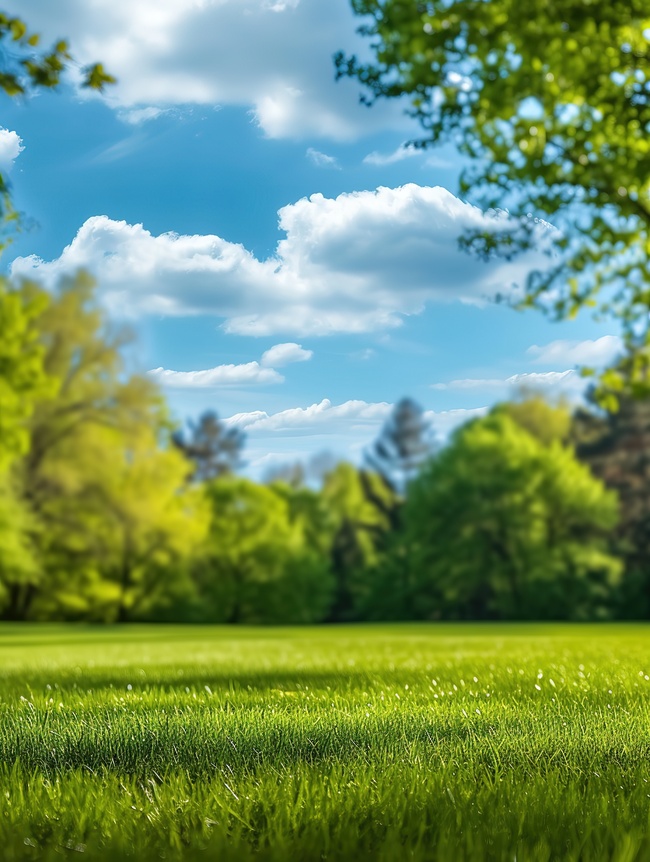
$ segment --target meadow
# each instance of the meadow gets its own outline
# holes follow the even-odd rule
[[[650,859],[650,628],[639,625],[506,625],[435,624],[283,628],[246,628],[170,626],[89,627],[54,625],[3,625],[0,629],[0,843],[2,860],[123,859],[344,860],[635,860]]]

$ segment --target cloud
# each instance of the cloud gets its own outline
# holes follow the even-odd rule
[[[390,414],[391,406],[388,402],[370,403],[359,400],[351,400],[339,405],[333,405],[329,399],[324,399],[320,402],[313,404],[306,408],[299,407],[287,409],[271,415],[259,411],[237,414],[229,418],[227,422],[253,432],[278,432],[310,435],[325,428],[330,433],[336,430],[341,431],[359,430],[361,428],[374,428]]]
[[[394,406],[390,403],[353,400],[334,405],[328,398],[307,407],[296,407],[269,414],[263,410],[236,414],[224,420],[228,425],[238,427],[247,433],[247,474],[262,480],[271,467],[298,461],[308,462],[325,449],[337,459],[343,458],[359,464],[362,460],[364,452],[369,443],[376,438]],[[437,412],[429,410],[423,415],[430,423],[437,440],[445,440],[454,429],[466,422],[485,414],[488,407]]]
[[[357,23],[346,0],[166,0],[56,0],[30,0],[29,25],[49,43],[60,39],[61,21],[80,66],[101,60],[119,82],[108,90],[106,99],[118,108],[136,109],[163,108],[175,105],[240,105],[249,109],[267,136],[301,138],[309,135],[344,140],[390,128],[409,128],[413,123],[405,118],[400,105],[384,102],[369,111],[359,104],[360,85],[352,80],[335,81],[332,55],[339,49],[366,56],[369,48],[356,33]],[[8,0],[2,8],[11,15],[24,13],[24,0]]]
[[[607,335],[594,340],[575,341],[565,340],[556,340],[543,346],[533,345],[527,351],[535,363],[544,364],[600,366],[605,366],[612,362],[623,350],[623,341],[619,336]]]
[[[288,364],[307,361],[311,359],[314,351],[303,349],[301,345],[292,342],[274,345],[261,356],[261,365],[265,367],[269,367],[273,368],[282,367]]]
[[[410,158],[426,156],[423,163],[424,166],[441,170],[453,168],[453,163],[449,160],[435,154],[428,154],[425,150],[402,143],[399,147],[390,153],[386,154],[375,151],[368,154],[363,160],[363,164],[370,165],[376,167],[382,167],[394,164]]]
[[[310,147],[306,150],[306,155],[316,167],[340,169],[340,165],[335,157],[328,155]]]
[[[511,262],[502,260],[486,263],[458,250],[457,239],[466,229],[494,230],[501,221],[462,201],[443,188],[409,185],[343,194],[331,200],[318,193],[279,210],[279,228],[286,233],[273,256],[261,262],[241,244],[232,243],[214,235],[152,234],[142,226],[97,215],[87,220],[57,260],[46,262],[34,256],[14,260],[11,274],[39,278],[50,284],[83,266],[97,276],[108,306],[114,313],[183,315],[210,314],[223,319],[226,332],[250,335],[292,334],[301,336],[367,332],[399,326],[405,315],[420,313],[428,303],[457,300],[476,303],[514,290],[532,268],[547,265],[542,253],[530,253]]]
[[[396,150],[388,154],[384,154],[374,151],[363,158],[363,163],[372,166],[384,166],[393,164],[409,158],[417,157],[423,155],[423,150],[401,144]]]
[[[261,367],[257,361],[236,365],[235,364],[223,365],[210,369],[186,372],[170,370],[159,367],[148,372],[149,376],[161,385],[176,388],[201,388],[274,383],[280,383],[284,381],[283,377],[273,369]]]
[[[148,106],[150,107],[136,108],[120,111],[118,115],[121,120],[127,124],[136,126],[156,119],[165,114],[169,113],[169,110],[156,107]]]
[[[342,434],[347,436],[362,435],[369,439],[378,431],[393,409],[393,405],[387,402],[368,402],[361,400],[350,400],[336,406],[328,398],[307,407],[291,408],[272,414],[261,411],[236,414],[225,420],[228,425],[235,425],[251,434],[264,435],[318,436]],[[487,408],[461,409],[440,412],[426,411],[424,416],[440,434],[446,435],[454,427],[485,412]]]
[[[449,382],[432,384],[431,389],[445,391],[449,390],[460,391],[477,390],[484,392],[513,389],[537,389],[554,390],[559,394],[563,394],[569,397],[581,395],[588,384],[587,380],[573,370],[564,371],[534,372],[519,373],[504,379],[498,378],[470,378],[453,380]]]
[[[7,171],[11,169],[14,162],[24,149],[22,138],[15,132],[0,127],[0,171]]]

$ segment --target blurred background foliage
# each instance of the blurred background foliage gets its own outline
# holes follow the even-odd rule
[[[574,412],[565,404],[550,404],[528,392],[459,428],[444,445],[439,444],[419,405],[407,397],[397,404],[359,466],[321,457],[321,471],[280,470],[261,483],[241,476],[245,435],[210,411],[180,430],[171,419],[162,393],[148,377],[131,372],[124,357],[131,333],[111,324],[98,302],[92,278],[82,272],[52,293],[29,281],[0,283],[0,342],[2,346],[0,464],[0,613],[4,619],[139,620],[176,620],[242,623],[302,623],[374,619],[597,619],[648,615],[650,586],[646,452],[650,450],[650,413],[645,399],[623,399],[614,413],[594,404]]]

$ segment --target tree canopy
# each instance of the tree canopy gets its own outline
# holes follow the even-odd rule
[[[587,618],[605,612],[610,584],[620,573],[619,563],[608,553],[604,539],[617,521],[617,499],[575,457],[572,450],[555,440],[546,445],[501,411],[470,423],[458,431],[447,448],[431,461],[410,487],[404,515],[405,534],[402,538],[413,574],[414,607],[419,615],[513,618]]]
[[[650,296],[650,17],[645,0],[461,0],[351,0],[355,13],[366,20],[359,31],[369,39],[374,57],[369,63],[339,53],[335,58],[339,75],[355,76],[365,87],[365,101],[406,96],[425,133],[414,145],[424,147],[451,141],[470,161],[462,176],[459,190],[480,205],[502,211],[490,230],[464,237],[464,244],[482,255],[512,255],[527,249],[547,246],[554,253],[547,267],[530,275],[526,288],[527,303],[567,318],[587,304],[621,320],[631,345],[648,347]]]

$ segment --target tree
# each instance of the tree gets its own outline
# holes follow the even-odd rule
[[[616,549],[625,560],[625,575],[621,587],[622,611],[626,616],[647,617],[650,612],[650,497],[648,490],[650,483],[650,399],[626,396],[619,399],[616,410],[609,411],[581,409],[575,416],[574,427],[578,456],[605,485],[616,492],[620,500],[620,519],[615,535]]]
[[[433,446],[431,428],[420,405],[410,398],[403,398],[394,407],[379,436],[366,452],[366,459],[369,464],[383,479],[394,493],[403,493],[409,480],[415,476],[419,467],[432,454]]]
[[[545,446],[501,411],[472,422],[457,431],[448,447],[432,460],[410,487],[404,514],[404,534],[399,541],[408,558],[405,563],[411,575],[411,607],[418,617],[586,619],[606,615],[621,564],[606,551],[606,540],[617,521],[617,498],[576,459],[572,450],[556,440]]]
[[[205,491],[211,507],[211,522],[205,547],[194,563],[194,577],[197,582],[203,610],[213,620],[235,623],[306,623],[323,620],[331,600],[332,582],[327,556],[320,553],[317,545],[310,541],[307,527],[312,519],[295,517],[287,493],[238,477],[227,476],[205,484]]]
[[[531,274],[526,287],[527,304],[553,310],[558,317],[573,316],[582,306],[594,304],[623,323],[630,346],[649,345],[648,310],[650,303],[650,151],[647,132],[650,122],[650,47],[647,2],[635,0],[563,0],[559,3],[531,0],[351,0],[355,13],[367,19],[359,31],[371,40],[374,62],[365,63],[339,53],[336,58],[338,74],[356,77],[367,89],[364,101],[407,96],[412,114],[421,122],[425,136],[414,145],[424,147],[451,141],[471,160],[462,175],[460,189],[486,208],[508,209],[507,217],[495,217],[491,229],[464,237],[464,245],[484,255],[499,253],[508,256],[549,243],[556,256],[547,269]],[[549,231],[545,219],[552,221],[558,231]]]
[[[201,518],[190,495],[181,493],[188,467],[184,457],[170,446],[171,425],[162,395],[150,378],[126,372],[122,351],[130,333],[111,327],[96,300],[93,281],[82,273],[50,295],[35,284],[26,282],[15,293],[24,305],[31,300],[40,311],[33,316],[38,354],[46,379],[53,381],[54,395],[36,401],[25,425],[28,438],[22,458],[11,466],[12,492],[29,516],[38,560],[38,576],[14,579],[5,615],[13,618],[63,616],[109,619],[135,612],[154,600],[151,577],[173,562],[200,537]],[[6,583],[10,577],[0,571]]]
[[[174,601],[178,577],[183,578],[182,563],[205,538],[208,514],[200,490],[184,488],[188,462],[169,444],[163,447],[159,438],[161,421],[164,427],[166,416],[160,415],[158,423],[124,428],[85,424],[60,444],[50,472],[63,494],[47,498],[39,513],[45,530],[43,557],[49,576],[33,600],[32,615],[38,618],[75,617],[120,621],[148,616]]]
[[[9,476],[5,474],[0,476],[0,615],[4,613],[10,618],[19,618],[23,615],[20,600],[26,593],[28,588],[39,582],[40,574],[37,554],[33,539],[34,524],[29,512],[16,493]]]
[[[29,443],[28,423],[37,399],[44,398],[52,392],[54,382],[45,372],[43,361],[44,350],[35,321],[48,305],[48,298],[46,294],[27,287],[20,291],[5,279],[0,279],[0,473],[6,468],[12,459],[25,453]]]
[[[333,519],[334,525],[330,554],[335,584],[333,599],[329,615],[329,621],[346,621],[356,618],[359,610],[371,588],[374,568],[379,560],[386,538],[393,526],[392,521],[397,499],[394,492],[377,473],[365,470],[358,470],[354,465],[342,462],[326,476],[321,493],[323,500]]]
[[[241,454],[245,441],[245,434],[239,428],[226,426],[214,411],[205,411],[197,422],[189,422],[189,435],[178,430],[173,436],[174,443],[195,466],[191,479],[198,482],[205,482],[236,471],[242,465]]]
[[[491,411],[493,415],[507,415],[526,431],[545,445],[549,445],[555,441],[564,444],[570,440],[572,431],[572,415],[567,405],[561,402],[555,405],[549,403],[539,395],[524,391],[519,399],[499,404]]]

